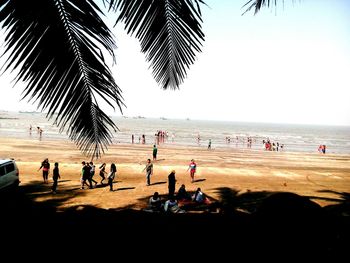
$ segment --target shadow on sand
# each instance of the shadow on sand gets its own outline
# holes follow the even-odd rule
[[[243,256],[258,255],[260,260],[269,259],[290,260],[292,257],[329,260],[333,262],[347,254],[350,224],[349,215],[349,193],[333,193],[340,196],[339,203],[328,207],[321,207],[307,197],[288,192],[253,191],[240,194],[238,190],[224,187],[216,189],[219,199],[218,213],[196,213],[174,214],[150,213],[135,209],[141,202],[147,203],[149,195],[120,209],[103,209],[94,206],[81,204],[58,210],[59,206],[70,201],[73,196],[85,195],[87,191],[75,191],[72,195],[72,189],[61,187],[57,196],[50,193],[48,185],[35,182],[19,188],[16,192],[0,195],[0,223],[12,231],[1,234],[3,240],[16,238],[28,247],[40,245],[40,249],[48,249],[59,246],[61,255],[76,254],[84,257],[81,252],[90,242],[108,242],[113,237],[113,245],[118,244],[118,255],[131,246],[136,253],[149,251],[148,243],[155,237],[158,251],[168,251],[170,246],[190,247],[190,251],[197,251],[193,257],[199,259],[214,256],[218,259],[222,259]],[[40,199],[49,195],[53,198]]]
[[[120,188],[117,188],[116,191],[128,190],[135,189],[135,187],[124,187]]]
[[[155,185],[164,184],[168,183],[165,181],[158,181],[160,182],[155,182],[150,184],[150,186]]]
[[[194,184],[196,182],[201,182],[207,180],[203,178],[204,179],[197,179],[193,180]]]

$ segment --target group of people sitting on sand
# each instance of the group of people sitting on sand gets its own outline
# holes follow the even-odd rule
[[[207,196],[201,191],[201,188],[197,188],[197,190],[191,195],[186,189],[184,184],[182,184],[178,191],[177,195],[169,195],[166,201],[162,200],[162,199],[158,192],[155,192],[149,199],[147,208],[143,210],[150,212],[154,212],[177,213],[185,213],[187,209],[197,207],[204,206],[208,206],[208,208],[211,203]]]

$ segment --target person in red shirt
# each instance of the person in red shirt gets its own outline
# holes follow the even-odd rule
[[[187,170],[187,171],[190,170],[191,183],[192,182],[194,182],[194,173],[195,175],[197,165],[196,164],[194,160],[195,159],[192,159]]]

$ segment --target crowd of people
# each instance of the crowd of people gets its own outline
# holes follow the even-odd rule
[[[279,142],[272,142],[268,139],[262,141],[265,149],[267,151],[276,151],[283,150],[284,148],[284,144],[280,144]]]
[[[209,199],[205,197],[205,196],[199,187],[193,195],[189,194],[186,189],[184,184],[179,188],[177,194],[175,194],[176,182],[176,173],[173,169],[168,176],[168,199],[165,201],[161,200],[159,193],[155,192],[153,196],[149,199],[148,210],[151,211],[161,211],[175,213],[183,213],[186,211],[180,208],[179,204],[186,204],[190,203],[195,204],[201,204],[208,203]],[[86,187],[92,189],[96,187],[98,183],[94,178],[96,167],[92,161],[88,162],[84,161],[82,163],[80,183],[82,191]],[[117,169],[115,162],[110,164],[109,172],[106,171],[107,167],[106,163],[102,163],[99,167],[100,184],[103,186],[106,179],[109,186],[109,191],[113,191],[113,184],[116,177]],[[142,171],[146,173],[146,185],[151,186],[151,177],[153,174],[153,164],[151,159],[147,159],[146,164]],[[48,183],[48,176],[50,172],[50,163],[47,157],[41,163],[38,171],[42,169],[44,183]],[[58,182],[58,179],[61,178],[58,167],[59,165],[56,161],[53,173],[53,178],[52,193],[56,194]],[[193,158],[188,165],[187,171],[189,171],[190,178],[192,183],[195,182],[195,174],[197,170],[197,164]],[[153,161],[157,161],[157,156],[158,150],[156,145],[153,145],[152,153]]]
[[[183,183],[176,193],[176,173],[173,169],[168,176],[168,195],[167,200],[162,200],[158,192],[155,192],[152,197],[150,197],[146,211],[161,211],[173,213],[185,213],[184,205],[192,204],[210,204],[209,200],[199,187],[193,194],[188,193],[184,184]],[[98,183],[94,178],[96,167],[93,162],[88,162],[82,161],[81,176],[80,180],[81,184],[81,189],[85,189],[85,187],[92,189],[96,187]],[[108,173],[106,163],[102,163],[99,167],[100,185],[105,185],[104,181],[107,179],[107,184],[109,187],[109,191],[113,191],[113,185],[117,172],[117,167],[115,163],[111,163]],[[153,165],[152,160],[157,161],[158,148],[154,143],[152,151],[152,155],[153,159],[148,159],[145,166],[141,172],[145,172],[146,178],[146,185],[151,186],[151,178],[153,174]],[[41,163],[41,165],[38,170],[42,170],[42,174],[44,183],[48,183],[48,178],[50,171],[50,163],[47,157]],[[58,181],[61,177],[59,170],[59,165],[56,161],[54,165],[52,180],[53,178],[52,193],[56,194]],[[277,142],[272,142],[268,139],[263,141],[266,150],[275,151],[279,151],[279,149],[283,149],[283,144],[281,145]],[[193,158],[188,165],[187,171],[189,171],[190,178],[192,183],[195,182],[195,176],[197,169],[197,164]],[[319,152],[324,154],[326,151],[326,145],[320,145],[318,149]],[[211,148],[211,140],[209,140],[208,150]],[[247,141],[251,143],[252,139]]]
[[[87,162],[83,161],[82,164],[80,181],[81,183],[81,189],[84,190],[86,185],[90,190],[96,187],[98,183],[94,178],[95,172],[96,167],[93,162]],[[104,186],[104,181],[107,177],[107,183],[110,187],[110,191],[113,191],[113,183],[116,175],[117,169],[114,163],[111,164],[109,173],[107,173],[106,168],[106,163],[104,163],[99,166],[99,175],[101,178],[100,184]],[[38,170],[38,171],[42,170],[42,175],[45,184],[49,182],[48,178],[50,171],[50,163],[48,158],[45,158],[41,163],[41,165]],[[52,191],[55,195],[57,188],[58,180],[61,176],[60,175],[58,166],[59,166],[58,162],[55,162],[53,172],[53,182]]]
[[[157,130],[154,135],[154,144],[159,145],[160,143],[164,143],[168,140],[169,134],[169,132],[167,131],[161,130]],[[139,138],[138,141],[139,143],[146,144],[146,136],[145,134],[141,134],[138,138]],[[134,144],[135,142],[135,134],[132,134],[131,137],[131,143]],[[173,132],[171,135],[171,141],[174,142],[175,136],[175,135]]]
[[[80,164],[82,164],[80,181],[81,185],[80,189],[84,190],[86,186],[88,189],[92,189],[96,187],[98,183],[94,178],[96,167],[92,161],[88,162],[84,161]],[[103,186],[106,179],[109,186],[109,190],[113,192],[113,184],[116,177],[117,168],[115,163],[111,163],[110,168],[108,173],[106,170],[106,163],[102,163],[99,167],[99,176],[101,177],[100,184]],[[176,186],[175,170],[172,170],[168,177],[168,184],[169,200],[175,196],[175,184]],[[48,178],[50,171],[50,163],[48,158],[45,158],[41,163],[41,165],[38,170],[38,171],[42,170],[42,174],[44,183],[48,183]],[[146,164],[142,171],[146,173],[146,185],[149,186],[151,185],[151,177],[153,174],[153,164],[151,159],[147,159]],[[55,166],[53,173],[53,181],[52,192],[56,193],[58,182],[60,176],[58,167],[58,163],[56,161]],[[196,162],[192,159],[188,166],[187,171],[191,171],[190,172],[191,183],[195,181],[194,177],[196,172],[197,166]],[[157,148],[155,144],[152,151],[153,160],[157,160]],[[179,196],[184,195],[183,191],[186,189],[180,187],[179,192]]]

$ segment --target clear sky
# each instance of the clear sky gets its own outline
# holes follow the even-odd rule
[[[237,121],[339,125],[350,125],[350,15],[350,0],[320,0],[284,1],[280,1],[277,8],[264,9],[255,16],[252,12],[241,15],[245,11],[241,8],[247,0],[207,0],[208,7],[203,6],[203,30],[206,36],[202,53],[198,54],[196,63],[189,69],[187,78],[177,91],[163,91],[153,78],[137,41],[126,35],[121,26],[112,30],[116,37],[118,47],[116,51],[117,63],[112,68],[117,84],[121,87],[127,108],[124,108],[124,116],[137,116]],[[36,110],[35,106],[20,101],[21,85],[11,88],[12,77],[6,74],[0,77],[1,91],[8,96],[0,95],[0,110]],[[114,112],[104,107],[109,114],[120,116],[118,111]]]

